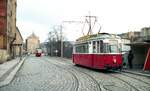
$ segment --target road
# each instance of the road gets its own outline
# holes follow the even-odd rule
[[[65,60],[60,58],[50,57],[39,57],[29,56],[25,61],[23,65],[19,71],[17,73],[13,81],[8,85],[0,88],[0,91],[150,91],[150,78],[134,75],[133,74],[108,71],[104,71],[94,70],[83,67],[76,66],[72,64],[71,60]]]

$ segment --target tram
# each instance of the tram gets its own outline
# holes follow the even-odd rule
[[[42,55],[42,49],[40,48],[36,48],[36,51],[35,56],[37,57],[41,57]]]
[[[72,59],[74,64],[80,65],[91,68],[98,69],[108,70],[109,69],[121,69],[122,67],[122,61],[121,44],[121,38],[118,36],[112,34],[104,33],[99,33],[97,34],[87,35],[83,37],[81,37],[77,39],[73,48],[73,52]]]

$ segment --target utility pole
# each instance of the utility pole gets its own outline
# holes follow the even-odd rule
[[[61,57],[63,57],[63,38],[62,33],[63,27],[64,26],[60,25],[60,29],[61,37]]]

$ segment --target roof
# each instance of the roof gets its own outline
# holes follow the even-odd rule
[[[34,32],[27,38],[40,38],[36,36]]]
[[[137,42],[133,43],[130,43],[125,45],[134,46],[145,46],[150,47],[150,43],[146,42]]]
[[[106,39],[107,37],[107,39],[120,38],[120,37],[113,34],[105,33],[99,33],[97,34],[87,35],[79,38],[75,41],[77,42],[81,42],[90,40],[101,39]]]
[[[23,38],[20,32],[18,27],[16,27],[16,32],[17,30],[19,34],[22,40],[23,40]]]

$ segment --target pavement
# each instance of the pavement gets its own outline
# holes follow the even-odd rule
[[[150,77],[150,71],[145,71],[142,69],[123,69],[122,72],[130,73],[133,74],[147,77]]]
[[[15,76],[15,75],[23,63],[26,57],[21,58],[23,59],[17,58],[16,58],[10,61],[8,61],[2,64],[0,64],[0,87],[3,86],[7,85],[12,81]]]

